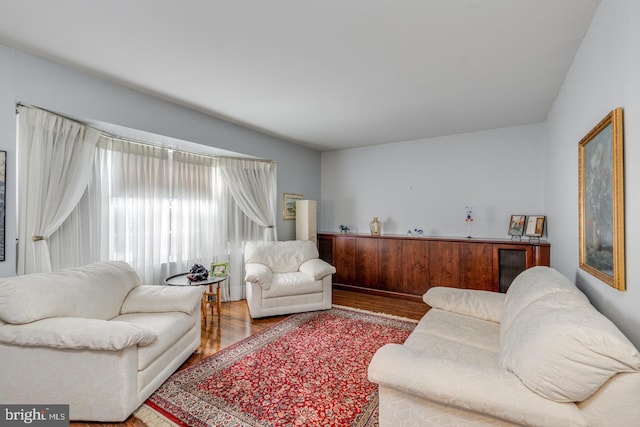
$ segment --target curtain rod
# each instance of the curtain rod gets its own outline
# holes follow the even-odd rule
[[[129,143],[177,151],[212,159],[223,159],[244,160],[268,163],[277,163],[273,160],[245,157],[223,156],[219,156],[201,153],[195,151],[187,150],[183,148],[170,148],[166,146],[152,143],[153,142],[139,140],[114,134],[103,130],[89,124],[67,116],[39,107],[19,102],[16,105],[16,114],[18,114],[18,107],[23,107],[37,109],[87,127],[96,130],[103,136]]]

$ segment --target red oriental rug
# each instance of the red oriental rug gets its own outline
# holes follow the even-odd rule
[[[403,343],[416,325],[414,321],[366,312],[334,307],[330,310],[293,315],[273,326],[241,341],[170,377],[146,402],[146,406],[152,408],[177,425],[192,426],[377,426],[378,386],[368,381],[367,369],[373,355],[385,343]]]

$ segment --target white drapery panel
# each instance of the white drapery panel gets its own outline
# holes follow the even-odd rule
[[[18,256],[17,274],[51,271],[51,259],[47,239],[60,227],[77,205],[88,183],[96,142],[99,136],[99,132],[78,123],[36,108],[20,106],[19,111],[18,179],[19,203]]]
[[[218,163],[227,186],[237,204],[250,219],[264,228],[264,240],[277,240],[276,216],[277,206],[277,193],[276,164],[272,162],[263,162],[250,160],[229,158],[219,158]]]
[[[244,279],[244,243],[247,241],[258,240],[262,239],[264,229],[259,225],[247,217],[237,204],[226,185],[222,185],[222,191],[218,193],[216,198],[217,204],[221,207],[223,230],[221,230],[225,237],[225,242],[229,245],[226,247],[228,259],[218,259],[215,261],[229,262],[230,277],[227,286],[223,286],[223,301],[230,300],[234,301],[237,300],[245,299],[246,289]],[[219,167],[216,172],[220,174]]]
[[[48,242],[50,250],[52,270],[55,271],[63,268],[86,265],[93,262],[109,260],[109,191],[109,176],[108,157],[105,150],[100,147],[105,145],[106,139],[101,136],[98,140],[96,151],[93,161],[93,167],[87,188],[79,203],[59,229],[51,235]]]

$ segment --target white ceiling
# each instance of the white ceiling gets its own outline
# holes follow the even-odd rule
[[[0,44],[29,52],[224,119],[320,150],[327,150],[409,140],[534,123],[544,121],[600,0],[280,0],[258,1],[234,0],[0,0]]]

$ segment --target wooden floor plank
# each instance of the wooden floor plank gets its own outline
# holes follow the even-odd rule
[[[246,301],[236,301],[223,303],[220,318],[209,314],[201,330],[201,347],[178,369],[183,369],[208,357],[223,349],[268,327],[286,318],[288,316],[276,316],[258,319],[252,319],[249,314]],[[361,293],[334,289],[332,297],[333,304],[393,315],[418,320],[428,311],[429,307],[423,303]],[[125,427],[145,427],[143,423],[131,415],[124,423],[89,423],[73,422],[69,425],[76,427],[90,427],[102,426]]]

